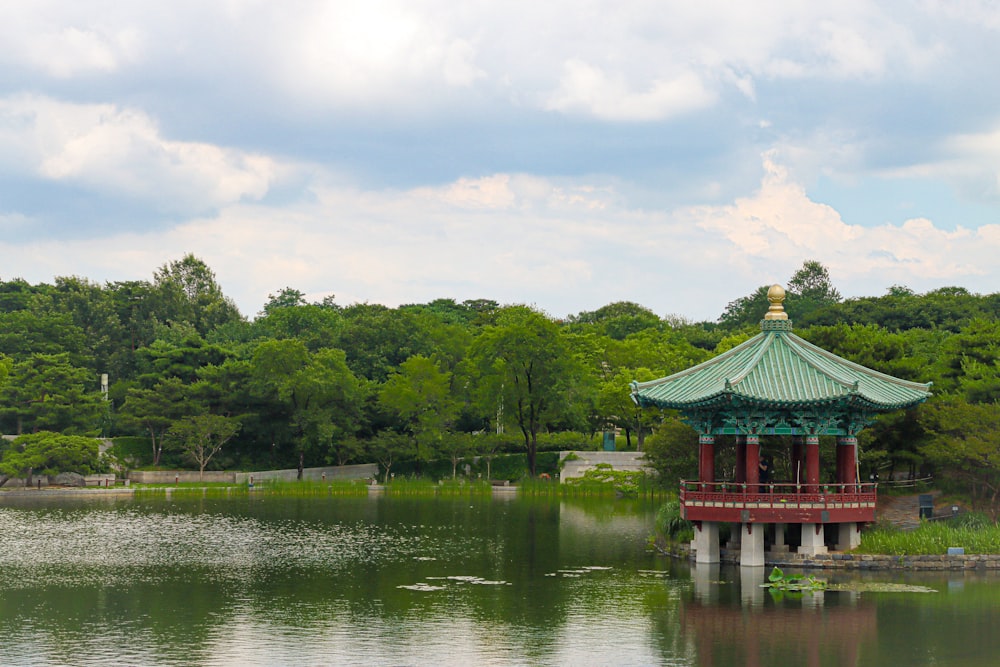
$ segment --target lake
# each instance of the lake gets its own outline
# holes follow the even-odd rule
[[[618,500],[367,498],[311,498],[155,499],[103,498],[50,500],[9,495],[0,501],[0,665],[295,665],[360,664],[415,665],[823,665],[994,665],[1000,652],[1000,578],[978,573],[814,572],[833,581],[908,583],[932,588],[934,593],[831,592],[777,598],[762,587],[764,568],[698,567],[657,555],[647,548],[656,506],[648,502]]]

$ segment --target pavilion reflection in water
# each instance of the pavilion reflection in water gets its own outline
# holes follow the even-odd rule
[[[723,574],[718,564],[698,564],[692,567],[693,594],[682,602],[679,617],[683,634],[693,644],[699,667],[720,667],[734,665],[749,667],[819,667],[823,665],[840,665],[852,667],[858,665],[864,644],[874,642],[877,636],[877,608],[872,602],[863,602],[859,594],[845,591],[804,593],[775,601],[768,590],[760,586],[764,580],[764,567],[739,567],[739,583],[726,581],[735,571],[727,566]],[[734,600],[733,584],[739,587],[739,601]]]

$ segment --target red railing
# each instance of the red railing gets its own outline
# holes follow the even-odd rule
[[[821,484],[816,485],[785,483],[748,484],[744,483],[681,481],[679,498],[683,513],[690,520],[781,522],[805,522],[870,521],[874,519],[875,505],[877,497],[877,483]]]

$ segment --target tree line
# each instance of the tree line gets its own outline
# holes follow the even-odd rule
[[[378,461],[383,468],[448,459],[454,473],[464,457],[508,451],[524,452],[533,475],[538,452],[551,447],[596,447],[604,430],[618,431],[620,448],[645,449],[670,480],[689,473],[694,453],[692,432],[672,415],[637,409],[630,399],[628,383],[665,376],[707,359],[751,337],[767,308],[766,285],[727,305],[715,322],[694,322],[675,315],[661,316],[636,303],[621,302],[558,319],[525,305],[502,305],[486,298],[459,302],[446,298],[392,308],[372,303],[338,304],[333,296],[312,304],[295,288],[279,289],[253,318],[244,317],[224,293],[206,263],[190,255],[156,269],[151,280],[98,284],[76,276],[33,285],[19,279],[0,281],[0,428],[6,434],[52,432],[68,435],[131,436],[143,445],[117,451],[129,466],[183,465],[251,469]],[[862,435],[862,462],[876,471],[931,471],[964,484],[984,501],[1000,494],[1000,324],[1000,294],[977,295],[955,286],[921,294],[897,285],[881,296],[842,299],[823,264],[808,260],[788,279],[786,308],[797,334],[845,358],[899,377],[934,384],[934,398],[918,409],[886,416]],[[109,376],[106,394],[101,392],[101,374]],[[10,456],[24,453],[4,444]]]

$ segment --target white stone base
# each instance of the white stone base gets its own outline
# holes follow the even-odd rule
[[[853,522],[839,524],[838,542],[836,548],[839,551],[850,551],[860,546],[861,536],[858,524]]]
[[[790,550],[785,542],[785,524],[781,523],[776,523],[774,526],[774,543],[772,546],[772,551],[778,553],[786,553]]]
[[[719,528],[717,522],[702,521],[701,528],[695,527],[694,532],[694,538],[692,541],[692,546],[695,550],[695,562],[701,564],[711,564],[720,562]]]
[[[764,546],[764,530],[765,526],[762,524],[741,524],[741,541],[740,564],[743,567],[756,567],[765,565]]]
[[[824,530],[822,524],[802,524],[801,529],[801,545],[798,550],[798,554],[810,555],[827,554],[828,550],[824,543]]]

